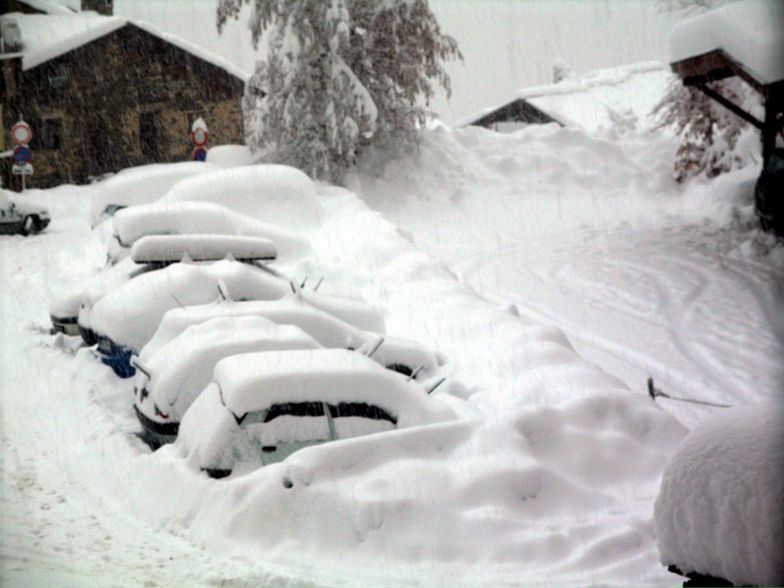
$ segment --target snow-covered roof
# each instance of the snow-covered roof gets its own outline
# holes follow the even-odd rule
[[[61,12],[56,10],[47,14],[37,15],[27,15],[19,13],[11,13],[0,17],[2,23],[14,23],[19,28],[24,54],[22,62],[23,70],[28,70],[98,39],[127,25],[135,26],[225,71],[241,80],[245,81],[250,75],[227,61],[195,45],[176,36],[161,31],[149,23],[112,16],[104,16],[91,11],[74,13],[63,7]]]
[[[575,126],[591,131],[597,131],[611,127],[610,112],[631,113],[641,119],[647,116],[664,93],[666,86],[672,75],[666,65],[660,62],[645,62],[594,71],[550,85],[523,89],[507,103],[522,99],[526,101],[567,126]],[[501,107],[495,106],[483,110],[459,122],[458,126],[470,125]]]
[[[752,75],[767,84],[784,80],[784,2],[764,0],[740,0],[687,19],[674,27],[670,40],[673,61],[681,61],[720,49],[747,68]]]
[[[81,10],[81,0],[17,0],[22,4],[29,6],[29,7],[47,14],[57,15],[58,14],[72,14]]]

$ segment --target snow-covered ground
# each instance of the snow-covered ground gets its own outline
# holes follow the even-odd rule
[[[370,302],[386,309],[387,332],[413,339],[447,356],[452,374],[440,393],[461,417],[455,421],[303,449],[286,461],[231,480],[212,480],[188,467],[173,445],[153,454],[137,437],[130,380],[119,380],[74,339],[48,335],[49,300],[97,269],[104,256],[88,229],[89,198],[101,187],[62,187],[26,195],[48,205],[54,221],[42,235],[0,239],[2,440],[2,578],[8,586],[269,585],[365,586],[370,585],[671,585],[677,580],[659,565],[652,510],[664,467],[690,426],[721,409],[647,398],[644,381],[650,374],[668,394],[740,405],[780,395],[784,352],[782,297],[784,250],[747,226],[755,168],[679,188],[668,179],[674,145],[667,136],[633,131],[598,137],[552,124],[502,136],[479,128],[429,130],[418,152],[388,168],[381,177],[358,177],[353,192],[320,185],[321,225],[307,234],[318,256],[309,263],[312,275],[326,275],[325,288],[358,290]]]

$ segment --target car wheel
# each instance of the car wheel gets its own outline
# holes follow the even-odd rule
[[[26,216],[23,220],[20,232],[23,236],[27,236],[36,229],[36,222],[33,216]]]

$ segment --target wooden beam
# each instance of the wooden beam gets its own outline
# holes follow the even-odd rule
[[[711,88],[703,83],[695,86],[708,96],[713,99],[732,112],[762,131],[765,126],[765,124]]]

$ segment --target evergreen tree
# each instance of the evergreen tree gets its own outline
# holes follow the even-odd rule
[[[433,96],[433,80],[450,92],[449,78],[442,65],[443,60],[460,56],[454,39],[442,34],[426,0],[255,0],[250,23],[254,46],[265,36],[268,59],[257,64],[255,72],[247,84],[243,102],[247,144],[265,160],[295,166],[318,178],[340,182],[360,151],[372,143],[399,146],[413,142],[427,115],[425,106]],[[217,15],[219,31],[229,18],[237,18],[241,9],[249,0],[219,0]]]

